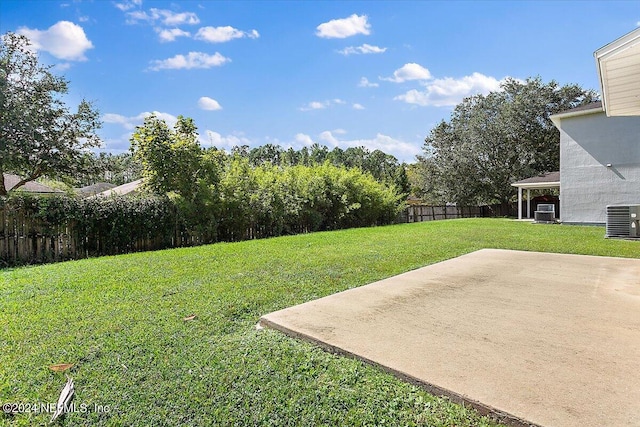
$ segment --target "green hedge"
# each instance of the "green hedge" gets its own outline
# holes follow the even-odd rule
[[[0,201],[3,219],[0,224],[0,239],[15,239],[13,246],[25,243],[19,239],[32,239],[34,243],[26,250],[27,255],[0,246],[0,264],[14,264],[113,254],[226,241],[231,241],[344,228],[387,224],[394,221],[400,208],[400,197],[395,188],[380,183],[359,169],[351,169],[329,165],[281,167],[269,165],[251,166],[246,159],[237,157],[227,163],[219,182],[200,186],[191,200],[172,193],[160,196],[145,193],[132,197],[123,196],[104,198],[77,199],[69,196],[37,197],[20,192]]]
[[[401,199],[395,187],[385,185],[375,180],[371,175],[356,168],[347,169],[326,163],[322,165],[286,167],[267,165],[252,168],[246,159],[236,157],[229,164],[220,182],[220,203],[221,209],[219,235],[226,240],[236,240],[249,230],[258,235],[244,237],[265,237],[316,231],[387,224],[394,221],[399,211]]]
[[[26,238],[47,240],[45,246],[54,246],[52,242],[56,239],[63,241],[68,247],[69,257],[74,257],[116,254],[149,249],[155,249],[172,246],[175,232],[176,210],[173,204],[166,198],[151,196],[127,198],[123,197],[78,199],[69,196],[35,197],[26,193],[18,193],[0,201],[0,207],[3,211],[4,224],[0,224],[0,238]],[[0,257],[5,258],[5,263],[12,264],[11,255],[0,253]],[[57,259],[57,254],[50,255],[41,254],[36,257]],[[14,261],[36,262],[41,260],[35,259]]]

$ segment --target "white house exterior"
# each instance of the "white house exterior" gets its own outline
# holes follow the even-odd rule
[[[636,29],[599,49],[594,53],[601,90],[604,110],[607,116],[640,116],[640,27]]]
[[[552,120],[560,132],[560,177],[561,187],[560,220],[564,223],[593,224],[606,224],[606,205],[623,205],[640,204],[640,116],[616,117],[606,117],[601,101],[551,116]]]

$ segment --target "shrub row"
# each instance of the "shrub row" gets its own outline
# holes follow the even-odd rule
[[[41,198],[18,193],[0,202],[4,223],[0,225],[0,238],[24,234],[52,238],[65,234],[73,248],[71,257],[103,255],[225,241],[231,241],[344,228],[387,224],[393,222],[398,214],[400,198],[395,188],[379,183],[370,175],[359,170],[329,165],[283,167],[268,165],[254,167],[245,159],[237,157],[226,165],[218,182],[200,186],[189,201],[179,194],[155,195],[145,192],[133,197],[121,197],[78,199],[67,196]],[[10,254],[0,254],[11,265]],[[58,259],[58,256],[45,256],[46,259]],[[11,225],[7,218],[13,218]]]
[[[45,239],[49,241],[46,245],[53,249],[52,242],[57,239],[64,242],[71,257],[86,255],[102,255],[122,253],[145,249],[153,249],[171,246],[176,216],[176,210],[173,204],[166,198],[152,196],[129,198],[123,197],[80,199],[67,196],[43,197],[35,197],[26,193],[18,193],[0,202],[4,224],[0,224],[0,238]],[[35,258],[58,259],[57,254],[34,254]],[[9,258],[12,254],[4,254],[4,258]]]
[[[398,212],[400,198],[394,187],[389,187],[377,181],[370,175],[355,168],[349,169],[328,164],[309,166],[282,167],[265,165],[255,168],[251,167],[245,159],[237,158],[231,161],[220,182],[219,236],[224,240],[235,240],[254,236],[242,236],[246,232],[254,233],[259,237],[265,237],[316,231],[387,224],[393,222]]]

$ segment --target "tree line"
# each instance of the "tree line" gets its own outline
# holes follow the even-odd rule
[[[204,149],[198,142],[197,127],[192,119],[180,116],[172,129],[164,120],[152,115],[137,127],[130,141],[134,160],[140,163],[145,190],[156,195],[165,195],[171,199],[178,209],[186,230],[207,236],[207,240],[238,240],[246,237],[246,230],[253,229],[263,236],[271,236],[301,232],[386,224],[394,222],[404,196],[392,181],[377,180],[373,175],[359,168],[333,164],[328,160],[287,164],[271,156],[251,157],[251,150],[246,154],[236,151],[227,153],[214,147]]]
[[[408,194],[410,190],[410,185],[407,173],[407,165],[398,161],[393,155],[387,154],[379,150],[372,151],[362,146],[343,149],[336,147],[331,150],[326,146],[316,143],[312,145],[303,147],[297,150],[291,147],[286,149],[278,145],[270,144],[251,148],[247,145],[233,146],[229,153],[211,146],[227,159],[236,158],[242,158],[247,160],[250,166],[255,167],[267,165],[282,167],[295,166],[312,166],[327,163],[338,167],[357,168],[372,175],[378,182],[396,185],[401,193]],[[120,185],[138,179],[142,176],[142,166],[138,158],[131,152],[116,154],[100,152],[85,159],[87,166],[84,172],[72,178],[72,184],[76,187],[88,185],[100,182],[105,182]]]
[[[593,102],[598,96],[593,90],[586,90],[575,84],[561,85],[554,81],[545,84],[539,76],[522,81],[507,78],[500,86],[500,90],[484,95],[476,95],[465,99],[454,108],[449,120],[443,120],[432,129],[425,139],[422,154],[409,172],[414,193],[425,200],[435,203],[452,202],[464,206],[500,203],[507,203],[513,200],[516,192],[511,183],[547,172],[558,171],[560,167],[560,133],[549,118],[553,114]]]

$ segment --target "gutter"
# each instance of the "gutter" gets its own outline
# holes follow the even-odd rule
[[[584,110],[574,111],[570,111],[562,113],[555,114],[550,116],[551,120],[559,130],[561,126],[561,119],[599,113],[603,113],[604,111],[603,107],[600,108],[595,108]],[[604,101],[602,105],[604,106]]]
[[[541,189],[560,188],[560,182],[539,182],[537,183],[525,183],[521,184],[515,183],[511,184],[511,186],[519,188],[528,189]]]

